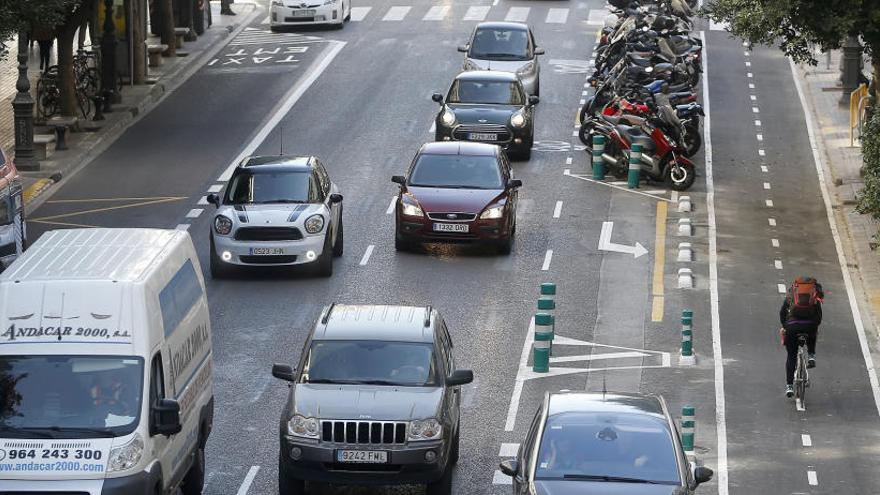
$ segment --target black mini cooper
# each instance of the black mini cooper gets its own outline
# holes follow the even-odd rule
[[[435,93],[432,98],[442,106],[436,118],[435,140],[439,141],[460,140],[481,142],[500,145],[516,158],[529,160],[534,137],[534,107],[539,101],[538,96],[527,96],[518,77],[512,73],[492,71],[465,71],[456,77],[445,99],[440,93]]]

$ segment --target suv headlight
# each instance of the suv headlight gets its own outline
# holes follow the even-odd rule
[[[121,446],[111,449],[109,456],[107,470],[109,472],[114,472],[127,470],[132,468],[140,462],[144,448],[144,443],[142,437],[136,433],[132,439],[127,443]]]
[[[433,440],[441,438],[442,434],[442,426],[439,421],[433,418],[423,420],[419,420],[410,422],[409,434],[408,437],[410,441],[414,441]]]
[[[320,232],[323,228],[324,224],[324,220],[323,216],[319,214],[315,214],[306,219],[305,223],[305,227],[306,231],[310,234],[315,234]]]
[[[516,74],[521,75],[531,72],[534,70],[534,62],[529,62],[524,65],[518,69],[517,68]]]
[[[288,422],[287,428],[289,436],[293,436],[309,438],[318,438],[319,435],[318,420],[314,418],[301,416],[302,415],[294,415]]]
[[[443,125],[450,127],[455,123],[456,119],[455,113],[448,108],[449,107],[445,107],[441,115],[440,120]]]
[[[223,235],[227,235],[231,232],[233,224],[231,219],[224,215],[216,215],[214,222],[214,228],[217,234]]]
[[[526,119],[522,112],[518,112],[513,114],[510,120],[512,126],[519,128],[524,127],[526,123]]]
[[[482,219],[498,219],[502,218],[504,209],[504,205],[497,205],[485,209],[482,213],[479,218]]]

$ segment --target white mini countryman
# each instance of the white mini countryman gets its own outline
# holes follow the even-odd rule
[[[214,278],[222,278],[235,266],[252,266],[313,264],[316,272],[323,277],[332,275],[334,257],[342,256],[343,249],[342,196],[317,157],[282,156],[256,156],[245,159],[235,170],[222,196],[212,193],[207,199],[219,209],[211,224],[211,273]]]

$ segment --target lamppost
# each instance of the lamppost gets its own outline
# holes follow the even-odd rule
[[[116,66],[116,51],[117,41],[115,31],[115,26],[113,20],[113,0],[104,0],[104,17],[103,32],[101,43],[102,84],[104,99],[104,112],[110,112],[111,100],[115,97],[117,73]]]
[[[34,101],[30,93],[30,84],[27,73],[28,54],[27,49],[28,42],[26,32],[20,32],[18,38],[18,78],[16,84],[17,93],[12,103],[14,115],[15,143],[15,159],[17,167],[22,170],[39,170],[40,166],[39,162],[35,159],[33,138],[34,130]]]
[[[860,83],[861,66],[862,47],[857,36],[848,36],[844,43],[842,48],[841,69],[841,81],[843,90],[840,102],[841,105],[850,105],[850,93],[857,89]]]

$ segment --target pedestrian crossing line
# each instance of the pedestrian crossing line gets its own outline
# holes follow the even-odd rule
[[[605,18],[609,15],[609,11],[602,9],[593,9],[589,11],[589,16],[587,22],[588,25],[600,26],[604,26],[604,22]]]
[[[402,21],[406,16],[411,9],[411,6],[392,6],[386,14],[382,19],[382,21]]]
[[[505,17],[504,21],[515,22],[525,22],[527,19],[530,11],[530,7],[510,7]]]
[[[493,485],[512,485],[512,478],[506,475],[499,470],[495,470],[493,476],[493,482],[492,480]]]
[[[353,22],[358,22],[363,21],[373,7],[352,7],[350,10],[350,20]]]
[[[271,17],[272,16],[268,15],[259,23],[262,25],[266,25],[270,24],[271,20],[270,22]]]
[[[422,19],[424,21],[442,21],[446,16],[450,10],[450,6],[432,6]]]
[[[550,8],[547,14],[545,21],[547,23],[555,23],[562,24],[566,23],[568,16],[569,12],[569,8]]]
[[[516,456],[520,445],[519,443],[502,443],[500,449],[499,453],[499,457],[512,457]]]
[[[487,16],[491,8],[490,6],[470,6],[467,10],[463,18],[464,21],[483,21]]]

